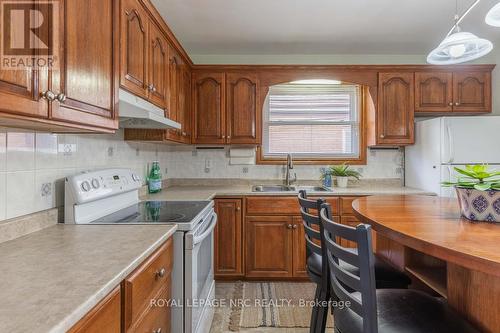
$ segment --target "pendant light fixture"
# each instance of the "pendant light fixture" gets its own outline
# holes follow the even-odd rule
[[[477,59],[489,53],[493,48],[493,44],[488,40],[480,38],[473,34],[468,32],[462,32],[459,25],[465,17],[481,0],[476,0],[460,17],[458,14],[458,0],[457,1],[457,7],[454,25],[439,46],[430,53],[427,58],[427,63],[438,65],[446,65],[463,63]]]
[[[488,25],[496,27],[500,27],[500,2],[494,6],[488,13],[485,19],[485,21]]]

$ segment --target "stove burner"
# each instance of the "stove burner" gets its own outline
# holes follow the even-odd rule
[[[162,219],[165,219],[166,222],[176,222],[176,221],[184,219],[187,216],[184,214],[173,213],[171,214],[167,214],[163,216],[162,215]]]

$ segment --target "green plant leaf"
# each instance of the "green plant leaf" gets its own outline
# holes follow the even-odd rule
[[[472,178],[476,178],[476,176],[474,172],[472,171],[461,169],[456,167],[453,169],[459,173]]]
[[[475,184],[474,187],[477,190],[482,191],[486,191],[490,189],[491,189],[492,184],[490,183],[483,183],[479,184]]]

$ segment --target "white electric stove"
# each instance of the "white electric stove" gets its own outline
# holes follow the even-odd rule
[[[174,260],[172,282],[172,296],[177,306],[172,308],[172,333],[209,333],[214,310],[210,305],[215,296],[215,289],[213,263],[214,243],[214,231],[217,221],[213,201],[139,201],[139,189],[142,185],[141,179],[131,169],[106,169],[86,172],[67,178],[65,184],[65,223],[80,224],[111,224],[115,225],[138,224],[177,224],[178,230],[174,235]]]

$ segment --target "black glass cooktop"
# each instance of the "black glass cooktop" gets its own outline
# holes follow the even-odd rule
[[[189,223],[199,215],[207,206],[211,205],[211,201],[144,201],[99,219],[92,222],[94,224],[132,223]]]

